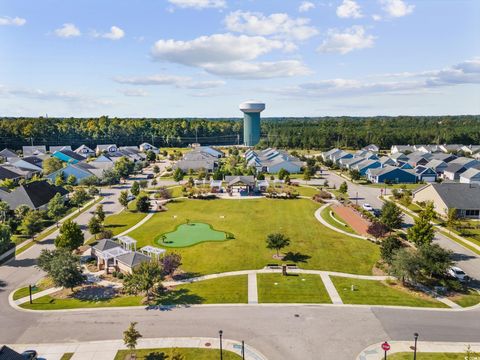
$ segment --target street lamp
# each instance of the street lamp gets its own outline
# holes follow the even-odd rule
[[[358,206],[358,192],[356,192],[356,197],[355,198],[356,202],[356,206]]]
[[[223,331],[221,330],[219,330],[220,347],[220,360],[223,360],[223,356],[222,343],[222,339]]]
[[[416,360],[417,346],[417,342],[419,335],[419,334],[415,332],[414,335],[414,342],[415,340],[414,347],[414,360]]]

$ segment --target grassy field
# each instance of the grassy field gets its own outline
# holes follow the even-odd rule
[[[238,276],[232,276],[202,281],[185,285],[177,286],[165,296],[166,297],[158,302],[164,305],[183,304],[201,304],[224,303],[248,303],[248,282],[246,274]]]
[[[338,222],[333,219],[330,213],[332,211],[331,207],[327,207],[321,211],[321,215],[324,220],[331,225],[341,230],[345,231],[349,233],[356,234],[356,233],[349,225],[345,224],[345,226],[343,226]],[[342,221],[337,215],[338,220]]]
[[[49,277],[42,279],[35,284],[35,286],[32,290],[32,294],[45,290],[49,288],[53,287],[53,284]],[[15,291],[13,295],[13,300],[17,300],[21,298],[25,297],[29,295],[29,288],[30,287],[26,286]]]
[[[178,348],[174,350],[173,348],[161,348],[159,349],[146,349],[136,350],[135,352],[137,360],[148,360],[146,359],[164,360],[171,359],[172,355],[176,353],[183,356],[183,360],[218,360],[221,352],[217,349],[207,349],[185,348]],[[223,350],[222,353],[224,360],[237,360],[242,358],[238,355],[229,351]],[[119,350],[113,360],[124,360],[126,356],[132,352],[128,350]]]
[[[183,197],[182,186],[174,186],[172,187],[167,188],[171,191],[173,199],[174,198],[179,197]]]
[[[275,252],[266,248],[266,238],[269,233],[281,232],[290,238],[290,246],[281,251],[287,255],[285,261],[298,263],[302,268],[328,270],[364,274],[371,274],[373,266],[379,258],[379,249],[377,245],[340,234],[321,225],[313,215],[319,205],[308,199],[286,200],[261,199],[247,200],[192,200],[182,199],[168,204],[169,211],[156,214],[141,227],[128,234],[138,240],[137,246],[154,245],[154,240],[161,234],[174,230],[177,225],[185,223],[186,219],[211,224],[216,230],[230,232],[234,235],[235,239],[216,243],[211,242],[198,244],[192,247],[175,249],[182,257],[183,271],[205,274],[237,270],[258,269],[275,261],[272,257]],[[125,219],[125,222],[134,223],[139,220]],[[126,217],[136,216],[127,212]]]
[[[227,235],[223,232],[213,229],[209,224],[193,222],[178,225],[174,231],[162,234],[156,241],[159,246],[176,248],[177,247],[186,247],[198,244],[199,243],[209,241],[224,241],[227,239]]]
[[[22,308],[36,310],[56,310],[65,309],[88,308],[112,307],[133,306],[137,306],[141,305],[142,296],[125,296],[99,301],[91,301],[81,300],[74,298],[67,298],[57,299],[49,295],[47,295],[33,301],[33,304],[27,303],[20,305]]]
[[[116,214],[109,216],[105,219],[105,229],[111,230],[114,235],[119,234],[133,226],[144,218],[148,214],[139,212],[132,210],[124,210],[118,214]],[[129,206],[130,209],[130,203]]]
[[[454,301],[454,302],[463,307],[468,307],[476,305],[480,302],[480,293],[476,291],[472,290],[468,290],[470,291],[466,294],[458,295],[459,296],[450,297],[450,300]]]
[[[417,360],[462,360],[466,359],[465,353],[417,353]],[[400,353],[395,353],[388,356],[388,360],[411,360],[413,357],[413,352],[402,352]],[[472,360],[476,358],[473,356]]]
[[[298,274],[285,276],[278,274],[257,274],[257,280],[259,303],[332,303],[319,275],[305,274]]]
[[[319,189],[310,187],[304,186],[297,186],[299,187],[294,187],[294,188],[300,195],[301,196],[313,197],[317,192],[318,194],[318,190]]]
[[[440,302],[426,296],[421,296],[413,292],[390,286],[381,281],[371,280],[363,280],[331,276],[331,278],[340,296],[345,304],[390,305],[424,307],[436,307],[443,308],[447,306]],[[355,292],[350,289],[353,284],[355,288]]]
[[[370,187],[379,188],[385,188],[386,186],[387,191],[393,189],[401,189],[405,187],[408,190],[414,190],[425,185],[426,184],[421,184],[417,183],[415,184],[393,184],[389,185],[381,184],[367,184],[366,186]]]

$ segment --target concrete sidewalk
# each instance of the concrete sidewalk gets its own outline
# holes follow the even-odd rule
[[[58,360],[66,353],[74,353],[72,360],[114,360],[116,353],[120,350],[127,350],[122,340],[112,340],[108,341],[98,341],[71,343],[33,344],[9,344],[8,346],[19,352],[22,352],[28,349],[33,349],[37,351],[40,358],[48,360]],[[177,348],[190,348],[219,349],[220,345],[218,338],[199,337],[183,338],[172,338],[139,339],[137,349]],[[241,342],[228,339],[223,339],[222,344],[223,349],[241,355]],[[268,360],[265,356],[257,350],[245,344],[245,360]]]

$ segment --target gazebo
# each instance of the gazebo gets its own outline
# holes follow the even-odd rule
[[[255,184],[255,180],[254,176],[227,176],[226,175],[225,180],[227,182],[229,190],[230,189],[235,188],[244,189],[248,192],[250,192],[254,190]]]
[[[102,258],[103,260],[105,273],[108,274],[108,270],[110,265],[109,262],[110,259],[113,259],[113,265],[116,266],[116,265],[115,261],[118,256],[130,253],[131,251],[125,249],[119,246],[120,247],[115,247],[96,254],[98,258]]]
[[[117,238],[119,242],[122,246],[124,248],[127,250],[132,251],[136,251],[136,245],[137,241],[131,237],[127,236],[119,236]]]
[[[161,254],[165,253],[166,251],[167,250],[163,249],[147,245],[143,247],[139,250],[143,253],[153,258],[159,258]]]

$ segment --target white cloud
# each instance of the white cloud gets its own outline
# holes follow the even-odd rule
[[[212,8],[222,8],[226,7],[226,1],[224,0],[168,0],[170,3],[181,8],[193,8],[197,9]]]
[[[110,31],[105,33],[100,33],[94,32],[93,35],[95,37],[99,37],[112,40],[118,40],[124,37],[125,33],[122,29],[116,26],[111,26]]]
[[[161,40],[157,41],[152,49],[152,55],[154,59],[187,65],[201,68],[211,74],[243,78],[263,78],[300,75],[307,73],[307,68],[297,60],[289,60],[269,62],[250,62],[257,58],[274,50],[291,50],[293,44],[259,36],[235,35],[228,33],[226,34],[216,34],[209,36],[203,36],[189,41]]]
[[[124,95],[124,96],[133,97],[144,97],[148,96],[148,94],[145,90],[141,89],[121,89],[118,91]]]
[[[314,27],[309,25],[310,19],[304,18],[298,18],[294,19],[290,18],[288,14],[284,13],[275,13],[268,16],[258,13],[240,11],[236,11],[229,14],[225,19],[225,23],[228,30],[251,35],[272,36],[278,38],[284,38],[298,40],[305,40],[318,34],[318,30]]]
[[[342,4],[337,7],[336,12],[337,16],[341,18],[358,18],[362,17],[362,12],[361,14],[360,6],[353,0],[343,0]]]
[[[56,36],[64,38],[75,37],[77,37],[81,35],[80,31],[74,24],[70,23],[64,23],[62,27],[55,30],[54,32]]]
[[[377,14],[373,14],[372,17],[372,18],[374,21],[378,21],[382,20],[382,16]]]
[[[160,74],[156,75],[146,76],[140,77],[120,78],[116,78],[113,80],[121,84],[138,85],[146,86],[155,85],[169,85],[174,86],[178,88],[197,89],[203,89],[214,88],[219,87],[225,85],[225,82],[221,80],[215,80],[197,81],[189,77],[164,74]]]
[[[318,49],[321,52],[346,54],[354,50],[369,48],[373,47],[375,38],[373,35],[367,35],[363,26],[353,26],[346,29],[343,32],[336,29],[331,29],[329,30],[326,38]]]
[[[315,8],[315,4],[311,2],[307,1],[303,1],[300,5],[298,9],[299,12],[307,12]]]
[[[0,26],[22,26],[26,23],[26,19],[18,17],[10,18],[12,17],[3,16],[5,17],[0,17]]]
[[[413,12],[415,5],[410,5],[405,2],[406,1],[400,0],[380,0],[383,9],[389,16],[394,17],[402,17],[407,15]]]

